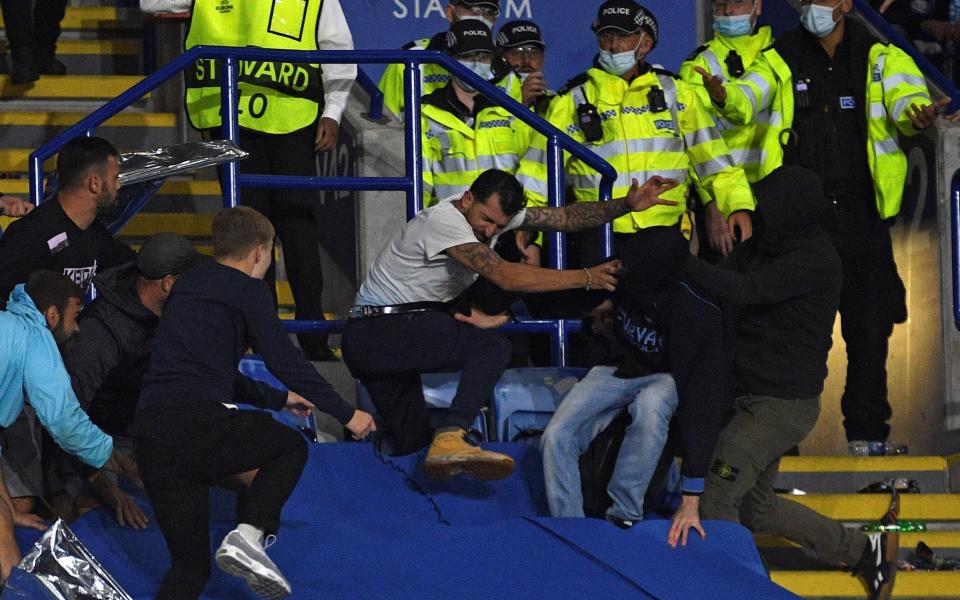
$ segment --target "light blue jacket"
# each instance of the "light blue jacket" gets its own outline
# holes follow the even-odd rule
[[[25,290],[23,284],[18,284],[10,295],[6,311],[0,311],[0,426],[9,427],[22,412],[26,397],[34,409],[41,423],[63,449],[95,468],[102,467],[111,456],[113,444],[112,438],[92,423],[81,407],[72,389],[70,380],[53,335],[47,327],[45,319]]]

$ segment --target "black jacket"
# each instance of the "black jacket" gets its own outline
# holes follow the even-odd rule
[[[141,303],[136,291],[137,270],[132,262],[100,273],[94,280],[98,293],[97,299],[82,312],[79,322],[79,333],[71,337],[63,351],[64,360],[72,381],[73,388],[82,406],[97,425],[112,435],[124,435],[132,423],[140,393],[142,378],[148,367],[154,334],[160,319]]]
[[[738,308],[735,348],[735,384],[738,392],[789,398],[807,398],[821,394],[827,371],[826,360],[832,341],[832,333],[840,296],[842,268],[839,256],[816,221],[827,205],[819,179],[813,172],[798,166],[780,167],[754,186],[758,200],[754,237],[737,247],[720,269],[692,256],[687,261],[685,271],[692,280],[726,302]]]
[[[612,296],[614,308],[613,336],[607,336],[610,351],[606,364],[617,366],[616,376],[638,377],[657,372],[670,372],[676,383],[679,401],[676,416],[679,431],[685,492],[702,493],[702,485],[731,399],[726,380],[725,336],[723,312],[717,302],[677,273],[689,251],[687,242],[676,227],[652,227],[635,234],[618,238],[617,247],[624,265],[618,290]]]

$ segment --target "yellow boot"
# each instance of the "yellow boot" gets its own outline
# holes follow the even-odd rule
[[[466,432],[461,428],[450,428],[438,429],[423,464],[423,468],[428,477],[435,480],[443,480],[459,474],[467,474],[482,480],[496,480],[508,477],[514,470],[514,461],[510,456],[484,450],[465,439]]]

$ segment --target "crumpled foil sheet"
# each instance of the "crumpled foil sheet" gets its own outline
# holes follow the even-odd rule
[[[34,545],[33,549],[21,561],[19,568],[35,576],[52,595],[60,600],[133,600],[102,566],[62,520],[58,519]],[[8,588],[6,592],[16,592]]]
[[[120,184],[124,186],[161,177],[165,178],[174,175],[245,158],[250,155],[228,140],[213,140],[205,142],[180,144],[146,151],[126,153],[120,155]]]

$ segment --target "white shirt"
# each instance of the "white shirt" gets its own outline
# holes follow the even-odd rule
[[[429,301],[446,302],[456,298],[477,279],[478,274],[445,253],[448,248],[470,243],[479,243],[476,235],[463,214],[453,203],[461,196],[455,196],[441,201],[437,204],[424,210],[397,232],[375,260],[357,295],[355,304],[380,306]],[[505,228],[492,239],[489,244],[492,248],[502,233],[518,227],[526,217],[524,208],[510,220]]]
[[[357,77],[357,66],[353,64],[331,64],[322,66],[322,80],[324,88],[324,105],[322,117],[327,117],[339,122],[346,107],[352,86]],[[353,39],[339,0],[323,0],[317,28],[317,41],[319,50],[354,50]]]

